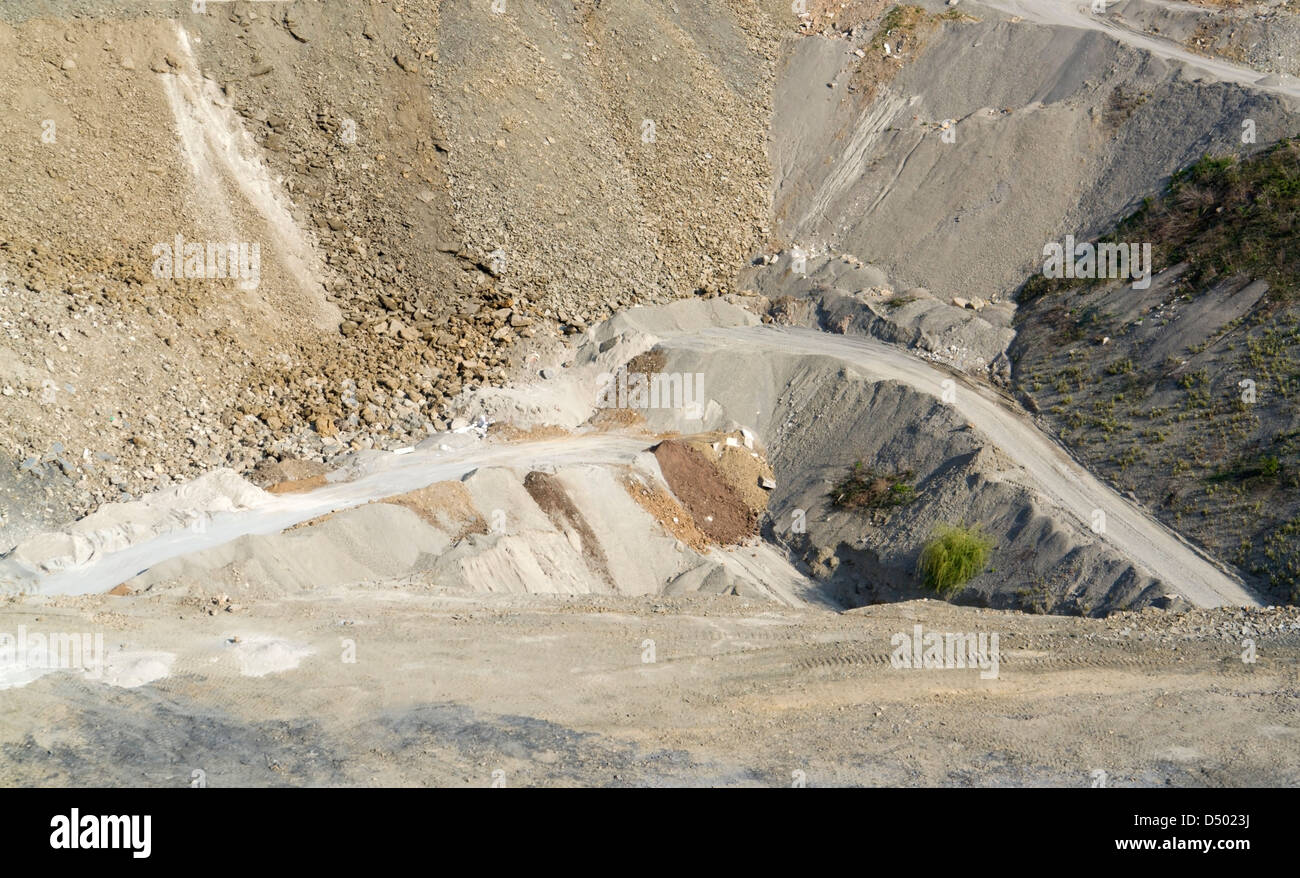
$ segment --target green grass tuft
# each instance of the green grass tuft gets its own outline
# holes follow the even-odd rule
[[[971,579],[981,573],[987,564],[992,550],[992,543],[975,527],[970,528],[943,525],[936,529],[935,534],[922,550],[919,561],[919,571],[927,587],[946,598],[953,596]]]

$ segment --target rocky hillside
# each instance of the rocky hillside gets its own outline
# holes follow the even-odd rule
[[[140,4],[108,1],[61,4],[23,1],[0,8],[1,99],[0,136],[9,147],[0,174],[6,209],[0,221],[0,383],[7,417],[0,419],[0,494],[8,498],[0,531],[20,532],[226,464],[247,473],[267,455],[325,461],[354,448],[410,443],[450,424],[453,396],[534,367],[557,340],[626,305],[725,290],[748,255],[767,247],[771,176],[765,149],[779,40],[796,37],[799,21],[782,2],[508,5],[501,14],[470,2]],[[156,271],[158,246],[256,245],[257,277]]]

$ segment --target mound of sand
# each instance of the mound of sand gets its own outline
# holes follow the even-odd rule
[[[0,586],[12,587],[30,578],[33,573],[47,574],[74,569],[98,560],[105,556],[164,534],[203,524],[212,514],[253,510],[269,502],[269,496],[227,468],[211,472],[196,479],[146,495],[137,501],[106,505],[62,531],[39,534],[23,540],[0,560]]]

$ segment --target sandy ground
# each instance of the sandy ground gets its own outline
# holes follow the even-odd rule
[[[1300,630],[1295,611],[1119,614],[1105,621],[1036,617],[915,601],[840,614],[727,597],[647,598],[465,597],[406,584],[402,587],[308,593],[207,614],[210,598],[181,592],[26,601],[7,607],[6,624],[36,630],[103,631],[109,659],[99,680],[59,671],[3,693],[7,707],[0,722],[0,783],[58,785],[310,785],[591,786],[953,785],[1141,786],[1184,785],[1286,785],[1300,782],[1296,704]],[[917,626],[927,631],[999,635],[997,678],[969,669],[893,668],[891,638]],[[1242,661],[1247,636],[1256,644],[1255,662]]]

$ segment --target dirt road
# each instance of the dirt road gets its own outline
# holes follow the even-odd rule
[[[1236,575],[1224,571],[1170,530],[1111,489],[1068,456],[1060,446],[1041,432],[1023,412],[1015,411],[1003,397],[990,390],[963,381],[895,347],[871,338],[833,335],[795,327],[744,327],[715,329],[671,339],[666,345],[706,350],[742,346],[757,353],[765,350],[834,357],[882,380],[898,381],[941,399],[948,398],[976,429],[1025,469],[1028,483],[1055,501],[1065,513],[1100,532],[1099,536],[1198,606],[1260,606],[1260,602]]]
[[[51,595],[89,594],[102,592],[165,560],[227,543],[241,536],[275,533],[318,516],[399,494],[446,479],[456,479],[477,468],[498,465],[532,468],[548,464],[628,462],[648,445],[647,440],[611,435],[587,435],[540,441],[505,444],[476,443],[452,450],[419,450],[403,455],[376,455],[367,466],[369,473],[306,493],[275,496],[253,509],[207,516],[202,510],[175,509],[178,526],[117,551],[93,551],[88,563],[39,575],[10,559],[0,561],[0,584]],[[179,522],[191,519],[202,521],[202,526],[179,526]],[[132,524],[124,518],[120,527],[129,530]]]
[[[1247,85],[1262,90],[1300,98],[1300,79],[1287,76],[1264,77],[1259,71],[1219,59],[1196,54],[1176,43],[1133,31],[1123,26],[1107,14],[1092,12],[1090,3],[1079,0],[979,0],[984,5],[1040,24],[1078,28],[1102,32],[1124,43],[1149,52],[1158,57],[1185,63],[1200,69],[1219,80]],[[1107,7],[1116,6],[1115,0],[1109,0]]]

